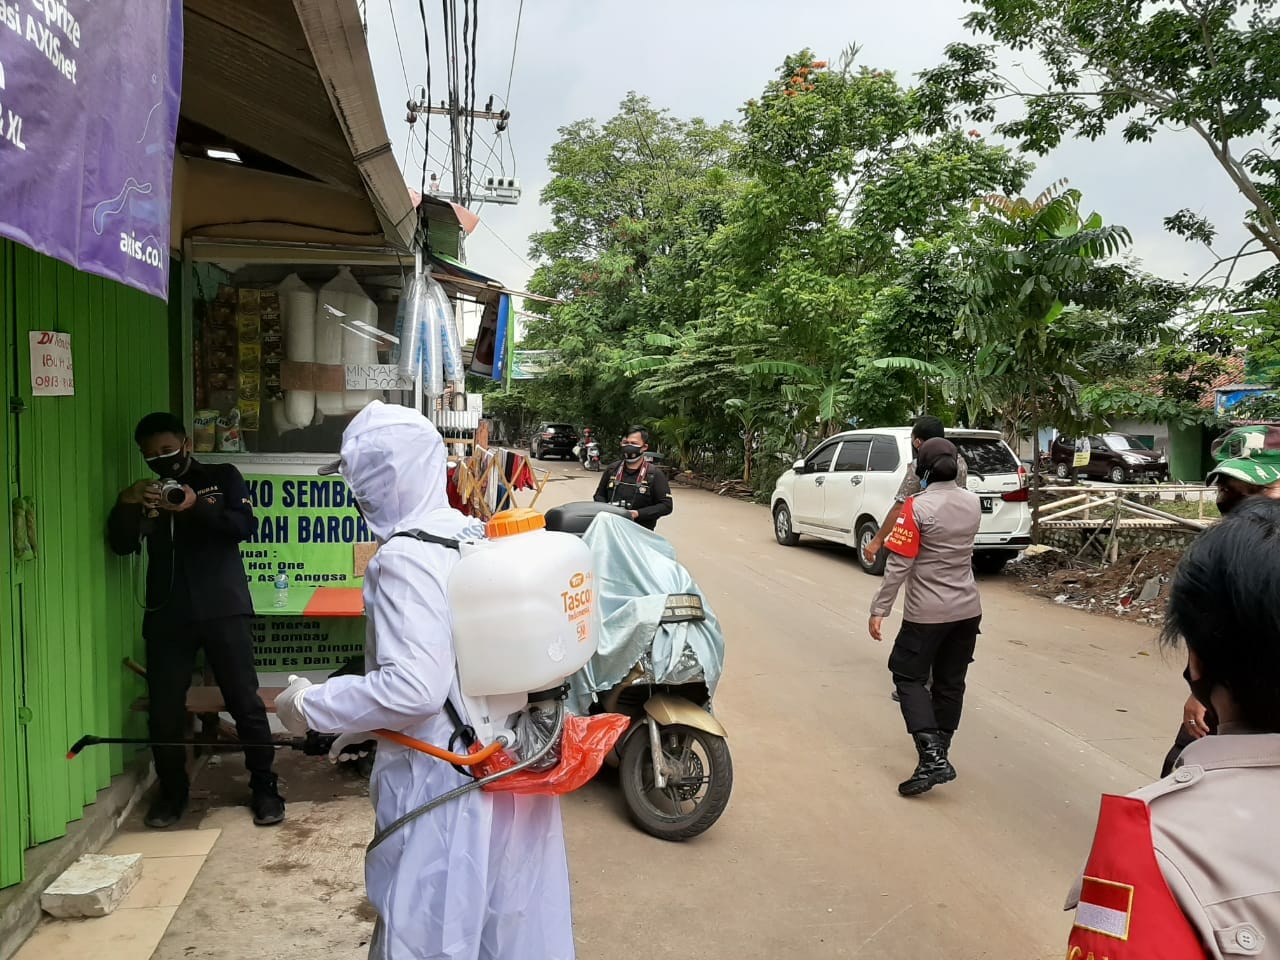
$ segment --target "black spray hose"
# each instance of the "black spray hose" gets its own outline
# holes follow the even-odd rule
[[[97,745],[130,745],[160,747],[217,747],[231,749],[247,747],[284,747],[301,751],[309,755],[326,755],[338,735],[309,732],[306,737],[297,737],[260,743],[237,741],[233,743],[187,739],[161,741],[148,738],[119,738],[85,735],[73,744],[66,755],[68,760],[74,759],[87,747]]]
[[[433,799],[404,815],[376,834],[366,849],[366,855],[371,853],[390,836],[401,828],[437,808],[462,796],[524,770],[541,760],[559,743],[564,726],[565,710],[563,702],[558,702],[556,709],[556,719],[554,729],[546,744],[534,755],[509,768],[465,784]]]

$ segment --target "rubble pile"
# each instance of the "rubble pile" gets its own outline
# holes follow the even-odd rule
[[[1147,623],[1158,623],[1163,620],[1167,586],[1182,555],[1180,551],[1164,548],[1130,552],[1120,556],[1116,563],[1103,567],[1076,560],[1064,551],[1049,547],[1033,547],[1007,569],[1032,593],[1075,608]]]
[[[692,487],[705,490],[735,499],[745,501],[753,501],[754,493],[750,486],[737,479],[725,480],[718,480],[689,471],[685,471],[671,475],[670,481],[674,484]]]

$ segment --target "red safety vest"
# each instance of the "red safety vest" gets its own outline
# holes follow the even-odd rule
[[[1206,960],[1210,956],[1167,885],[1154,853],[1149,807],[1141,800],[1104,794],[1092,849],[1085,870],[1065,960]]]

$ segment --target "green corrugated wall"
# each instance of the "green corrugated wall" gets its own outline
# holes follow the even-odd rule
[[[143,413],[170,406],[170,309],[164,302],[113,282],[93,277],[8,241],[0,240],[0,336],[5,343],[5,396],[20,398],[27,409],[16,415],[7,412],[1,430],[8,488],[1,530],[10,544],[10,505],[17,494],[35,499],[38,544],[36,559],[18,563],[6,548],[4,609],[0,619],[0,887],[20,881],[23,849],[60,836],[126,762],[122,748],[91,748],[71,763],[65,759],[67,747],[84,733],[137,735],[142,723],[128,708],[143,691],[142,681],[121,666],[126,655],[141,660],[140,609],[136,601],[136,561],[116,559],[105,546],[105,517],[118,490],[146,474],[132,441],[132,427]],[[28,331],[52,330],[71,334],[76,394],[68,398],[31,397]]]

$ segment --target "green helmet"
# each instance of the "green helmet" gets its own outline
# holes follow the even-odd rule
[[[1212,485],[1220,477],[1231,477],[1253,485],[1265,487],[1280,482],[1280,426],[1249,426],[1235,429],[1215,441],[1210,450],[1217,464],[1206,478],[1206,483]]]

